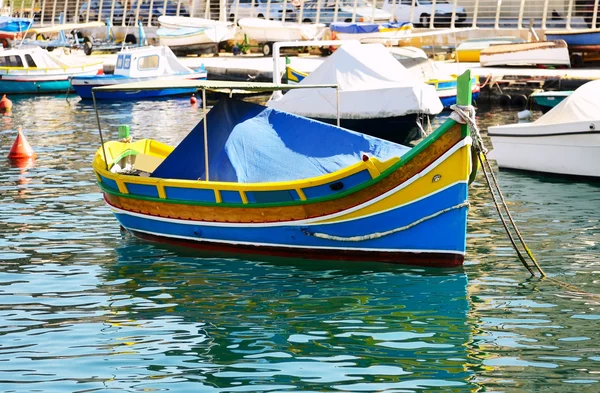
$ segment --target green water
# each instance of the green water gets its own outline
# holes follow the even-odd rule
[[[599,298],[575,292],[572,286],[597,294],[600,257],[600,184],[503,171],[498,176],[521,231],[551,279],[530,278],[513,252],[500,224],[481,176],[471,187],[468,251],[464,268],[443,270],[372,264],[349,264],[298,260],[251,260],[204,258],[138,240],[121,231],[97,189],[90,163],[99,144],[92,107],[72,99],[70,106],[60,97],[15,99],[15,114],[0,119],[0,157],[6,157],[21,125],[38,156],[34,166],[19,169],[0,158],[0,392],[32,392],[155,391],[168,392],[476,392],[600,392]],[[106,138],[116,137],[117,124],[130,123],[134,138],[151,137],[176,144],[202,115],[184,99],[101,106],[103,126],[110,130]],[[481,126],[516,120],[516,113],[492,111],[479,114]]]

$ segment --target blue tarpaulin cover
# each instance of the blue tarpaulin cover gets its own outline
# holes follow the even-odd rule
[[[405,25],[409,24],[409,22],[389,22],[380,24],[364,22],[336,22],[330,24],[330,29],[335,32],[356,34],[367,33],[373,33],[378,32],[380,28],[385,28],[392,29],[399,28]]]
[[[383,160],[403,156],[410,148],[401,145],[263,106],[238,100],[226,98],[218,102],[207,115],[209,167],[209,180],[230,182],[251,183],[299,180],[331,173],[359,162],[364,154]],[[157,178],[205,180],[204,139],[203,119],[156,169],[151,176]]]
[[[356,34],[361,33],[373,33],[379,31],[379,25],[374,23],[362,22],[351,23],[341,22],[330,23],[330,29],[335,32]]]

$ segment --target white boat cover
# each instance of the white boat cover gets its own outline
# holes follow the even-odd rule
[[[536,125],[546,125],[577,122],[580,121],[598,121],[600,118],[600,80],[594,80],[586,83],[578,88],[569,96],[533,123]]]
[[[361,119],[393,117],[416,113],[435,115],[442,111],[443,107],[434,87],[426,84],[416,78],[390,54],[388,49],[380,44],[357,44],[342,45],[317,68],[302,80],[301,84],[339,84],[339,97],[340,117],[346,119]],[[282,96],[274,95],[266,106],[312,118],[333,119],[337,117],[336,89],[302,89],[288,92]]]

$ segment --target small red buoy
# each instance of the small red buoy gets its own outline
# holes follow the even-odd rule
[[[0,113],[7,113],[12,111],[13,104],[11,100],[9,100],[6,96],[6,94],[4,94],[2,98],[1,100],[0,98]]]
[[[102,68],[98,69],[96,76],[97,75],[104,75],[104,71],[103,68]]]
[[[191,99],[190,97],[190,103],[193,105],[197,104],[197,97],[196,99],[195,95],[192,95]]]
[[[31,146],[28,142],[26,138],[23,134],[20,127],[18,130],[18,135],[10,150],[8,157],[9,159],[13,160],[32,159],[36,157],[36,155]]]

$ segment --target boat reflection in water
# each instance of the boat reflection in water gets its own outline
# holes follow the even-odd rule
[[[122,331],[119,335],[127,337],[129,356],[136,357],[137,366],[154,370],[156,380],[147,379],[137,387],[155,388],[165,374],[177,374],[178,386],[205,384],[216,391],[228,389],[260,391],[294,388],[302,391],[332,389],[347,391],[410,391],[440,386],[446,391],[474,391],[466,365],[470,363],[467,347],[470,340],[470,329],[466,321],[468,309],[466,273],[461,269],[417,269],[387,264],[330,262],[326,263],[309,260],[249,260],[196,257],[184,250],[144,242],[124,232],[115,264],[109,265],[106,280],[113,283],[115,301],[112,310]],[[129,370],[117,367],[115,380],[120,380]],[[139,329],[157,324],[161,325],[160,331]],[[153,341],[151,354],[147,352],[149,336]],[[142,351],[146,356],[135,356]]]

